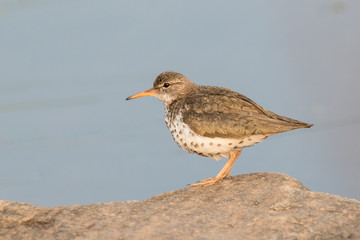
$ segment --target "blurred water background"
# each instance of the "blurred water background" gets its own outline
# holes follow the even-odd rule
[[[198,84],[228,87],[249,97],[264,107],[279,114],[315,124],[313,128],[293,131],[274,136],[251,148],[246,148],[232,170],[233,175],[263,171],[283,172],[299,180],[311,190],[335,194],[360,200],[360,144],[358,138],[360,134],[360,27],[360,1],[353,0],[285,1],[186,1],[50,0],[0,0],[0,199],[30,203],[40,206],[49,206],[146,199],[157,194],[178,189],[202,179],[216,175],[225,162],[187,154],[177,147],[164,123],[162,102],[150,97],[126,102],[125,97],[151,87],[154,79],[161,71],[172,70],[183,73]]]

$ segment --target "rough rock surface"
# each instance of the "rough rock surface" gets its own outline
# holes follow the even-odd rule
[[[5,201],[0,201],[0,239],[104,239],[360,239],[360,202],[342,197],[310,191],[296,180],[286,175],[277,173],[254,173],[231,177],[210,187],[186,188],[156,196],[144,201],[114,202],[93,204],[85,206],[39,207],[27,204]]]

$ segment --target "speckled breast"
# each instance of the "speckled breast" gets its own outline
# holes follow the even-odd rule
[[[180,111],[176,116],[171,117],[168,111],[165,111],[165,120],[166,124],[170,131],[172,135],[174,140],[181,148],[190,153],[195,153],[202,156],[209,157],[219,160],[223,157],[228,158],[229,156],[229,151],[239,151],[241,148],[253,145],[254,144],[260,142],[268,136],[262,135],[255,135],[248,137],[242,137],[238,139],[228,138],[221,138],[217,137],[213,138],[207,137],[202,136],[194,132],[187,124],[183,122],[183,117]]]

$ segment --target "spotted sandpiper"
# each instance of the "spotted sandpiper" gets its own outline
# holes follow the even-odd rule
[[[202,86],[196,84],[183,75],[175,72],[167,71],[158,75],[151,89],[138,93],[127,98],[128,100],[145,96],[154,96],[165,104],[165,121],[176,143],[185,151],[218,160],[224,157],[229,159],[217,176],[203,180],[189,186],[209,186],[228,176],[233,165],[241,153],[243,147],[251,146],[262,141],[268,137],[275,134],[299,128],[310,128],[312,125],[276,114],[263,108],[250,99],[243,95],[226,88],[210,86]]]

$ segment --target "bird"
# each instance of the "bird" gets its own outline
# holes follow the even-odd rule
[[[277,114],[265,109],[247,97],[239,93],[222,87],[198,85],[182,74],[172,71],[166,71],[159,74],[156,78],[151,89],[143,91],[126,98],[128,100],[146,96],[152,96],[158,99],[164,104],[165,110],[165,122],[172,135],[175,142],[185,151],[218,160],[222,158],[228,158],[227,162],[218,174],[214,177],[208,178],[190,185],[192,187],[204,186],[208,187],[220,181],[230,175],[230,170],[241,153],[243,148],[251,146],[262,141],[272,135],[300,128],[309,128],[313,125],[283,116]]]

